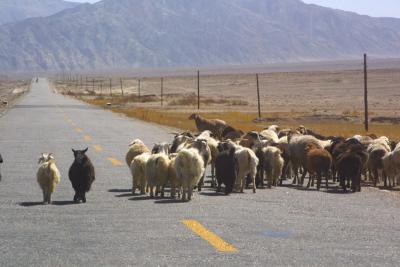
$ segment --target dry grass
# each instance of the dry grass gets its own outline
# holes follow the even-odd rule
[[[364,125],[357,123],[339,122],[335,121],[315,122],[303,120],[295,120],[288,122],[288,118],[301,117],[305,113],[286,112],[288,113],[273,113],[263,114],[264,121],[258,122],[256,113],[238,112],[226,111],[228,112],[215,112],[201,113],[207,118],[218,118],[224,120],[229,124],[236,128],[240,129],[246,132],[254,130],[260,131],[270,124],[277,124],[284,128],[297,128],[300,124],[324,135],[351,136],[357,134],[365,134]],[[193,121],[187,120],[192,112],[185,112],[160,109],[138,108],[117,108],[110,108],[114,112],[124,114],[129,117],[136,118],[141,120],[186,130],[196,131],[195,125]],[[379,136],[384,135],[396,140],[400,139],[400,124],[370,124],[370,129],[369,133],[373,133]],[[107,100],[85,100],[86,102],[106,108]],[[264,122],[270,120],[270,123]]]

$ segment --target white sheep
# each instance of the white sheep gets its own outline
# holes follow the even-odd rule
[[[257,192],[256,191],[256,187],[255,178],[257,171],[257,166],[259,161],[254,151],[248,148],[242,147],[236,145],[235,158],[236,163],[238,172],[237,173],[236,188],[239,188],[240,192],[243,193],[245,182],[245,178],[249,173],[253,186],[253,193]]]
[[[278,148],[273,146],[269,146],[262,149],[263,157],[263,161],[262,163],[263,169],[266,173],[266,175],[268,183],[268,188],[271,188],[272,185],[277,186],[277,183],[280,178],[282,174],[282,170],[284,165],[284,160],[281,155],[282,151]]]
[[[43,192],[43,204],[51,204],[51,194],[54,193],[55,189],[57,185],[60,181],[61,177],[60,173],[55,163],[55,160],[52,153],[48,154],[44,152],[39,159],[38,164],[40,164],[37,173],[37,180]]]
[[[273,143],[277,143],[279,140],[278,136],[275,130],[269,129],[265,129],[267,130],[264,130],[259,134],[263,139]]]
[[[279,130],[280,132],[280,127],[277,125],[272,125],[268,127],[267,130],[271,130],[278,134]]]
[[[179,181],[182,186],[183,190],[182,201],[191,200],[193,189],[199,182],[204,172],[204,162],[197,149],[191,148],[189,149],[183,149],[180,151],[175,159],[174,167]]]
[[[171,190],[171,197],[174,198],[175,198],[177,188],[178,190],[178,196],[180,199],[181,195],[181,189],[182,185],[179,179],[178,179],[176,171],[174,167],[176,158],[177,157],[177,153],[174,153],[169,155],[170,163],[168,169],[168,180],[170,184]]]
[[[151,155],[150,153],[144,153],[135,157],[131,164],[130,168],[132,176],[132,194],[136,194],[135,193],[137,187],[139,189],[141,194],[145,194],[147,190],[147,185],[146,166],[147,162]]]
[[[389,180],[389,187],[396,186],[396,178],[399,178],[400,172],[400,143],[398,143],[394,150],[382,158],[382,160],[384,171],[387,176]],[[386,177],[385,180],[385,187],[387,184]]]
[[[143,153],[150,153],[150,151],[147,147],[141,140],[137,139],[134,139],[129,145],[129,149],[126,155],[125,159],[128,166],[129,167],[130,167],[133,159],[137,156]]]
[[[165,186],[168,181],[168,173],[170,161],[169,157],[163,153],[158,154],[154,154],[150,156],[147,162],[146,167],[146,174],[150,193],[150,197],[154,197],[154,188],[157,188],[155,193],[156,197],[160,192],[162,197],[164,197],[164,192]]]
[[[373,182],[375,187],[380,180],[380,177],[383,177],[383,170],[384,168],[382,159],[388,154],[391,152],[391,149],[389,145],[388,146],[389,140],[386,138],[378,138],[380,139],[375,139],[373,142],[368,145],[367,150],[368,155],[367,166],[369,171],[369,175]]]
[[[211,137],[211,131],[208,130],[203,132],[195,139],[198,140],[206,140],[207,142],[207,144],[210,150],[211,157],[210,161],[211,169],[211,175],[212,179],[211,186],[214,187],[216,186],[215,177],[215,162],[217,157],[219,153],[218,148],[218,141]]]

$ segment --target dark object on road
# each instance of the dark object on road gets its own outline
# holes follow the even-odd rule
[[[219,153],[216,159],[216,177],[218,185],[217,192],[221,192],[221,185],[224,184],[225,186],[225,194],[228,195],[232,193],[234,185],[236,180],[237,174],[237,169],[235,159],[235,147],[228,144],[224,147],[224,143],[220,143],[218,146]]]
[[[76,203],[80,201],[80,200],[84,203],[86,203],[86,198],[85,194],[90,190],[91,186],[95,179],[95,172],[94,167],[92,163],[85,153],[88,151],[88,147],[84,150],[76,150],[72,149],[75,159],[72,165],[69,170],[69,178],[75,191],[75,195],[73,201]]]
[[[4,163],[3,162],[3,159],[0,153],[0,164]],[[0,182],[2,178],[1,173],[1,167],[0,170]]]
[[[36,83],[38,83],[39,79],[37,77],[36,79]]]
[[[347,187],[350,187],[350,181],[351,183],[351,188],[353,192],[361,192],[361,175],[365,167],[366,162],[368,158],[368,154],[367,154],[363,145],[354,143],[348,144],[345,141],[345,143],[337,147],[334,154],[338,154],[336,158],[336,167],[338,174],[340,185],[345,192]]]

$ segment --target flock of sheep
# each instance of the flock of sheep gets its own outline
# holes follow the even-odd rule
[[[195,121],[199,134],[193,134],[189,132],[177,133],[171,143],[160,143],[155,145],[151,151],[141,140],[133,140],[126,156],[126,162],[130,168],[132,176],[132,194],[138,189],[141,194],[149,193],[151,197],[160,194],[164,197],[164,191],[167,186],[171,189],[171,197],[182,194],[182,201],[190,200],[196,186],[199,192],[204,184],[205,170],[207,165],[211,165],[211,186],[220,192],[223,184],[225,195],[234,191],[241,192],[250,185],[255,194],[257,187],[263,187],[265,179],[268,187],[281,185],[283,180],[293,178],[293,184],[303,185],[305,176],[309,173],[309,179],[307,187],[314,186],[314,178],[318,191],[324,178],[327,189],[330,178],[334,182],[338,181],[341,188],[346,192],[349,187],[354,192],[360,192],[362,178],[372,180],[375,187],[382,180],[385,186],[394,187],[400,175],[400,145],[384,136],[378,138],[374,135],[364,136],[358,135],[348,138],[336,136],[323,136],[301,126],[296,129],[280,129],[275,124],[260,132],[254,132],[244,133],[229,126],[223,120],[208,120],[197,114],[193,114],[188,118]]]
[[[268,188],[281,185],[283,180],[293,178],[293,183],[302,186],[307,173],[309,178],[307,187],[314,187],[314,178],[319,191],[323,178],[328,189],[328,180],[337,183],[345,192],[349,187],[354,192],[360,191],[362,178],[372,181],[374,186],[383,181],[385,187],[393,187],[400,182],[400,145],[384,136],[380,137],[373,135],[364,136],[358,135],[348,138],[337,136],[323,136],[301,126],[296,129],[281,129],[275,124],[258,133],[254,131],[246,133],[229,126],[222,120],[208,120],[194,113],[188,118],[195,121],[199,134],[193,134],[189,132],[176,133],[171,143],[158,143],[150,150],[141,140],[137,139],[131,142],[125,158],[132,175],[132,191],[134,195],[137,189],[142,195],[147,193],[152,197],[159,195],[164,198],[166,186],[170,188],[170,196],[175,199],[176,195],[184,201],[191,200],[194,189],[202,190],[207,166],[211,165],[211,187],[220,192],[224,184],[224,193],[228,195],[233,191],[242,192],[250,186],[255,194],[257,187],[263,187],[266,180]],[[75,193],[74,202],[86,202],[86,195],[95,179],[95,173],[93,165],[85,153],[88,149],[83,150],[73,150],[75,160],[69,170],[69,177]],[[52,154],[42,154],[39,160],[39,168],[37,172],[37,180],[43,192],[43,204],[51,204],[51,196],[60,180],[60,174]],[[0,154],[0,163],[4,162]]]

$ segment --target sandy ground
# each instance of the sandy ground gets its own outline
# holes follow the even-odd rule
[[[271,112],[306,113],[317,118],[321,116],[331,118],[336,116],[340,119],[344,117],[362,117],[364,104],[364,78],[362,70],[336,70],[332,71],[316,71],[265,73],[259,75],[260,98],[262,112]],[[202,111],[234,111],[257,112],[256,74],[224,74],[212,75],[200,75],[200,86]],[[368,71],[369,103],[369,112],[371,117],[386,117],[395,118],[399,117],[399,111],[396,104],[400,96],[400,68],[392,69],[377,69]],[[164,108],[169,109],[187,111],[197,107],[197,76],[170,76],[163,79]],[[83,78],[82,82],[57,83],[57,89],[64,93],[69,92],[84,94],[108,95],[110,94],[109,78],[102,77],[90,78],[87,84]],[[128,103],[127,105],[156,108],[160,108],[161,82],[161,77],[140,78],[140,91],[142,99],[146,99],[144,103]],[[125,96],[139,93],[137,78],[123,78],[122,85]],[[121,95],[121,88],[120,79],[112,78],[112,95]]]
[[[0,80],[0,117],[4,112],[6,110],[13,105],[18,98],[19,97],[29,90],[28,86],[31,82],[23,81],[16,81]]]

